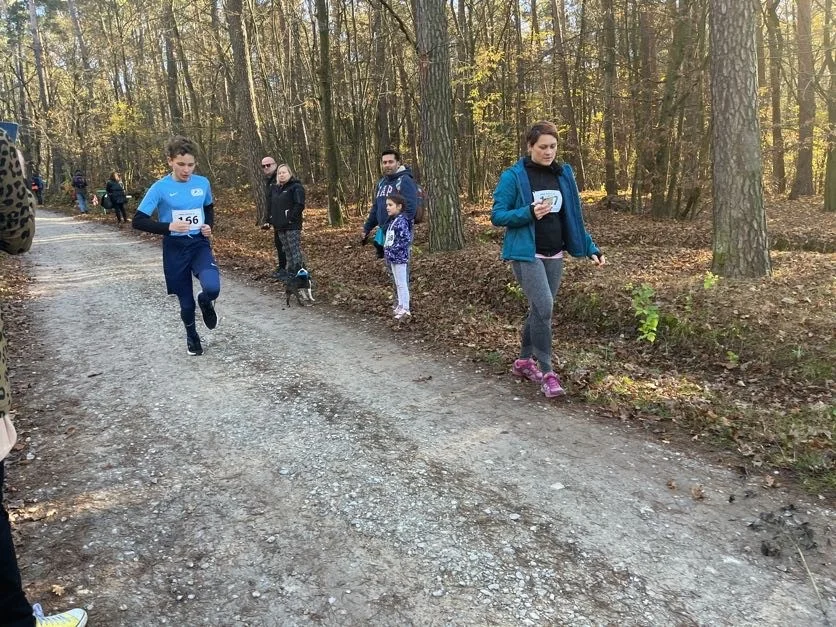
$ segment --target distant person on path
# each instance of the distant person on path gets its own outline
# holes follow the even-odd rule
[[[127,221],[125,209],[126,195],[122,184],[120,175],[117,171],[113,171],[109,179],[106,184],[106,193],[114,210],[117,220],[119,226]]]
[[[76,171],[72,179],[72,186],[75,190],[76,199],[78,203],[79,209],[82,214],[86,214],[88,211],[87,198],[87,182],[81,170],[76,170]]]
[[[513,272],[529,302],[529,311],[522,329],[520,357],[513,364],[512,371],[515,375],[539,383],[546,397],[555,397],[566,394],[552,366],[552,317],[554,303],[562,277],[564,251],[575,257],[588,257],[597,265],[604,265],[607,261],[585,229],[578,190],[571,167],[557,160],[558,130],[551,122],[542,121],[533,125],[526,135],[528,154],[502,173],[493,195],[494,201],[490,218],[494,225],[506,228],[501,258],[511,262]]]
[[[31,189],[37,200],[37,205],[43,205],[43,192],[45,187],[45,183],[44,179],[40,176],[37,170],[34,170],[31,179]]]
[[[17,438],[8,416],[10,408],[10,388],[6,360],[6,339],[2,318],[0,316],[0,627],[84,627],[87,622],[87,613],[82,609],[75,609],[56,615],[45,617],[39,605],[31,606],[25,595],[12,539],[10,522],[3,503],[4,460],[14,445]],[[34,235],[34,209],[33,198],[28,189],[22,165],[23,161],[11,138],[4,130],[0,129],[0,250],[10,254],[20,254],[30,249]]]
[[[270,201],[273,187],[278,185],[277,174],[277,161],[271,156],[267,156],[262,159],[261,166],[265,181],[265,195],[268,213],[267,220],[262,226],[262,229],[269,230],[271,226],[270,217]],[[278,265],[272,277],[281,280],[285,279],[290,275],[287,271],[287,257],[277,228],[274,228],[274,245],[276,249],[278,258]]]
[[[196,304],[193,292],[192,277],[197,277],[202,289],[196,300],[207,328],[215,329],[218,319],[213,305],[220,292],[220,273],[212,252],[209,238],[214,224],[214,206],[209,180],[195,173],[197,146],[191,139],[176,135],[167,144],[166,151],[172,172],[152,185],[143,198],[132,221],[134,228],[151,233],[163,235],[163,267],[168,293],[179,297],[180,315],[186,330],[188,355],[203,355],[203,350],[195,321]],[[157,211],[157,221],[151,218]]]
[[[403,197],[405,202],[403,214],[408,221],[411,230],[413,226],[418,202],[417,188],[411,170],[401,164],[401,156],[398,150],[390,147],[383,150],[381,154],[381,168],[383,176],[378,182],[369,215],[362,228],[363,242],[367,240],[373,229],[377,228],[374,239],[374,244],[379,258],[383,258],[383,249],[385,238],[385,228],[389,218],[387,210],[386,199],[391,193],[396,193]]]
[[[413,236],[411,226],[403,212],[405,207],[405,198],[399,194],[393,193],[386,198],[387,211],[390,219],[386,227],[386,236],[384,242],[384,258],[392,274],[397,294],[397,302],[393,310],[395,319],[400,320],[411,315],[410,310],[410,298],[407,268]]]
[[[273,227],[279,242],[279,247],[286,257],[286,268],[277,270],[277,278],[281,280],[287,280],[294,276],[305,264],[305,259],[301,247],[301,233],[305,203],[305,191],[301,182],[295,177],[288,164],[280,164],[276,171],[277,184],[269,185],[267,198],[268,214],[268,221]]]

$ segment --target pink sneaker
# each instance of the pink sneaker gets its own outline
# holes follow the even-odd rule
[[[543,374],[538,367],[536,362],[531,358],[526,359],[518,359],[514,361],[512,368],[512,374],[521,378],[525,378],[531,381],[538,383],[542,382]]]
[[[546,397],[550,398],[562,396],[566,394],[557,375],[553,372],[549,372],[543,375],[541,388]]]

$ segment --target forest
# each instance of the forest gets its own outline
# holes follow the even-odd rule
[[[20,143],[29,164],[49,181],[48,203],[69,205],[65,183],[77,167],[98,182],[117,169],[135,195],[166,171],[162,145],[171,134],[191,135],[202,147],[198,166],[219,192],[218,254],[255,278],[270,268],[270,241],[253,229],[265,207],[259,160],[267,153],[292,166],[310,191],[306,235],[320,289],[332,303],[363,311],[384,307],[382,288],[363,281],[374,261],[358,248],[355,236],[378,179],[381,148],[397,145],[428,194],[429,221],[417,229],[415,291],[434,320],[417,318],[409,332],[425,341],[453,344],[487,370],[505,368],[525,306],[498,254],[500,234],[486,220],[498,174],[524,152],[524,130],[537,119],[553,120],[559,127],[562,156],[575,170],[591,231],[614,263],[609,275],[573,265],[557,309],[569,333],[561,365],[574,391],[624,420],[636,418],[660,436],[721,443],[750,464],[794,469],[818,488],[836,486],[832,436],[836,418],[832,392],[836,346],[832,313],[836,307],[836,59],[832,0],[449,0],[137,0],[0,0],[0,117],[21,123]],[[457,278],[447,300],[436,298],[438,275]],[[331,251],[351,250],[341,268],[324,263]]]
[[[341,202],[365,198],[377,178],[380,148],[398,145],[419,177],[433,160],[452,160],[436,178],[453,178],[456,192],[469,201],[487,201],[497,172],[519,154],[524,128],[537,119],[554,119],[563,133],[564,158],[574,167],[580,188],[624,195],[632,211],[658,218],[691,219],[703,211],[710,192],[712,131],[710,18],[714,2],[707,0],[555,0],[506,3],[493,0],[337,1],[316,0],[218,1],[2,0],[1,117],[23,123],[22,141],[35,167],[61,182],[76,166],[96,176],[116,167],[130,185],[141,187],[160,173],[160,146],[172,132],[193,136],[204,149],[200,165],[218,185],[233,186],[257,180],[257,159],[267,151],[293,166],[308,184],[333,184]],[[754,29],[757,107],[765,186],[771,191],[796,197],[826,193],[828,211],[835,211],[833,136],[836,119],[832,0],[747,0],[745,20],[721,35],[725,41],[736,30]],[[717,50],[717,65],[730,65],[735,51]]]

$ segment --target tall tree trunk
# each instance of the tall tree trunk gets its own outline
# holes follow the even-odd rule
[[[523,46],[523,25],[519,2],[511,2],[512,13],[514,24],[514,56],[516,71],[516,85],[513,91],[516,131],[516,137],[523,138],[528,122],[526,87],[526,69],[527,61]]]
[[[706,45],[706,14],[704,7],[708,0],[701,0],[692,6],[691,25],[696,41],[685,63],[684,74],[691,77],[689,89],[684,98],[683,107],[681,166],[682,175],[676,202],[676,218],[693,218],[699,213],[703,189],[703,183],[709,178],[706,165],[709,161],[710,145],[710,132],[705,129],[705,80],[703,71]]]
[[[827,128],[827,149],[825,169],[824,210],[828,212],[836,212],[836,53],[833,48],[834,43],[832,37],[834,22],[832,0],[826,0],[825,12],[823,46],[825,53],[825,61],[829,79],[827,98],[828,121]]]
[[[172,31],[172,26],[174,22],[172,0],[163,0],[163,13],[164,27],[163,38],[165,50],[166,91],[171,123],[171,129],[174,134],[182,133],[183,123],[183,116],[178,94],[179,80],[175,51],[174,37]]]
[[[633,57],[633,103],[636,138],[636,154],[632,187],[632,206],[637,213],[643,210],[644,195],[648,192],[654,160],[654,142],[653,129],[655,90],[657,80],[656,57],[656,31],[651,15],[646,7],[639,6],[633,20],[635,24],[634,41],[632,53]]]
[[[176,43],[177,55],[179,58],[179,66],[182,72],[187,91],[189,97],[190,119],[193,123],[200,120],[200,102],[192,80],[189,65],[188,57],[184,49],[182,38],[178,29],[176,19],[173,19],[171,23],[172,32]],[[197,134],[200,142],[202,145],[202,136],[201,125],[197,124],[198,130]]]
[[[464,247],[464,236],[456,176],[453,139],[452,90],[450,71],[447,18],[444,0],[415,0],[415,16],[421,120],[421,159],[426,190],[432,201],[430,205],[430,251],[457,250]]]
[[[30,30],[33,42],[33,52],[38,80],[40,104],[44,118],[48,117],[50,106],[50,101],[45,74],[42,43],[38,26],[38,20],[36,6],[34,0],[27,0],[29,15]]]
[[[473,84],[472,77],[472,68],[475,45],[473,39],[468,17],[468,10],[465,0],[456,0],[456,22],[459,33],[459,40],[456,48],[458,57],[458,82],[456,102],[458,108],[457,117],[458,127],[457,131],[460,144],[459,149],[465,164],[467,199],[472,202],[476,200],[477,188],[477,175],[476,171],[477,155],[473,111],[469,94]]]
[[[771,274],[765,214],[763,203],[762,170],[757,100],[757,57],[755,32],[758,0],[711,0],[710,11],[711,53],[711,96],[714,119],[713,127],[714,164],[713,169],[714,205],[713,272],[726,277],[759,277]]]
[[[89,52],[82,32],[77,5],[75,0],[67,0],[67,4],[73,30],[77,45],[78,45],[84,71],[84,81],[87,88],[88,98],[92,100],[93,92],[93,81],[89,75],[91,69]]]
[[[212,38],[217,61],[220,64],[223,71],[223,85],[222,96],[223,110],[228,111],[232,104],[230,93],[230,86],[232,82],[232,75],[227,57],[221,44],[221,29],[217,3],[220,0],[209,0],[210,20]]]
[[[562,103],[564,122],[567,126],[566,145],[566,152],[567,160],[572,166],[575,171],[576,179],[579,189],[583,190],[585,186],[585,178],[583,158],[580,146],[580,138],[573,100],[567,60],[567,53],[565,49],[560,17],[561,11],[558,5],[558,0],[551,0],[552,18],[554,33],[554,54],[558,61],[558,71],[561,81],[562,93],[554,95],[556,102]]]
[[[603,57],[602,61],[603,69],[603,129],[605,153],[604,157],[605,173],[605,190],[608,195],[617,195],[618,191],[615,164],[614,119],[614,92],[616,80],[616,53],[615,20],[613,0],[602,0],[603,22]]]
[[[332,69],[330,63],[330,47],[329,16],[327,0],[316,0],[316,17],[319,35],[320,59],[319,75],[322,124],[323,128],[326,157],[326,175],[328,190],[328,209],[329,225],[334,226],[341,226],[343,222],[343,201],[340,189],[338,149],[334,127],[332,104]]]
[[[392,139],[390,113],[394,105],[393,90],[390,83],[394,81],[391,59],[387,55],[387,50],[389,39],[384,28],[386,21],[384,13],[374,2],[372,8],[373,32],[380,34],[372,40],[372,75],[376,77],[375,83],[379,86],[376,96],[376,118],[375,123],[377,139],[376,152],[379,156],[381,150],[393,144]]]
[[[799,123],[799,144],[797,153],[796,172],[789,198],[811,195],[815,193],[813,178],[813,133],[816,107],[815,96],[815,78],[812,47],[812,11],[811,0],[797,0],[798,81]]]
[[[781,84],[783,44],[780,23],[777,12],[781,0],[769,0],[766,10],[767,44],[769,51],[769,78],[771,107],[772,161],[772,177],[774,189],[782,194],[786,189],[785,154],[782,124]]]
[[[234,64],[234,89],[236,94],[235,103],[237,118],[240,127],[245,166],[256,203],[256,224],[260,225],[265,223],[267,214],[263,174],[260,167],[260,161],[264,154],[263,145],[258,126],[254,106],[254,95],[249,50],[244,29],[242,0],[226,0],[226,16],[230,43]]]
[[[651,215],[656,219],[671,217],[671,207],[667,205],[666,193],[667,189],[671,141],[674,134],[674,125],[677,119],[675,96],[678,90],[681,66],[686,54],[690,51],[691,39],[691,24],[688,18],[690,0],[681,0],[678,12],[676,0],[668,0],[668,6],[673,25],[672,39],[665,76],[665,86],[659,108],[659,113],[654,137],[655,143],[655,156],[650,174],[651,178]]]
[[[306,109],[302,106],[304,97],[299,86],[303,83],[302,70],[302,61],[300,37],[300,26],[298,18],[294,16],[291,20],[290,30],[291,40],[292,59],[290,71],[290,100],[292,108],[293,124],[296,148],[301,154],[302,163],[309,181],[314,182],[319,180],[317,165],[314,161]]]

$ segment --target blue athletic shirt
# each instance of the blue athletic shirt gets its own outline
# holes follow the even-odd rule
[[[140,203],[137,210],[151,217],[156,209],[159,222],[169,223],[178,220],[184,220],[194,225],[187,233],[168,233],[172,236],[196,235],[200,232],[200,228],[205,222],[204,207],[213,203],[212,193],[208,179],[199,175],[192,174],[188,181],[184,182],[175,181],[171,173],[156,182],[151,186]]]

